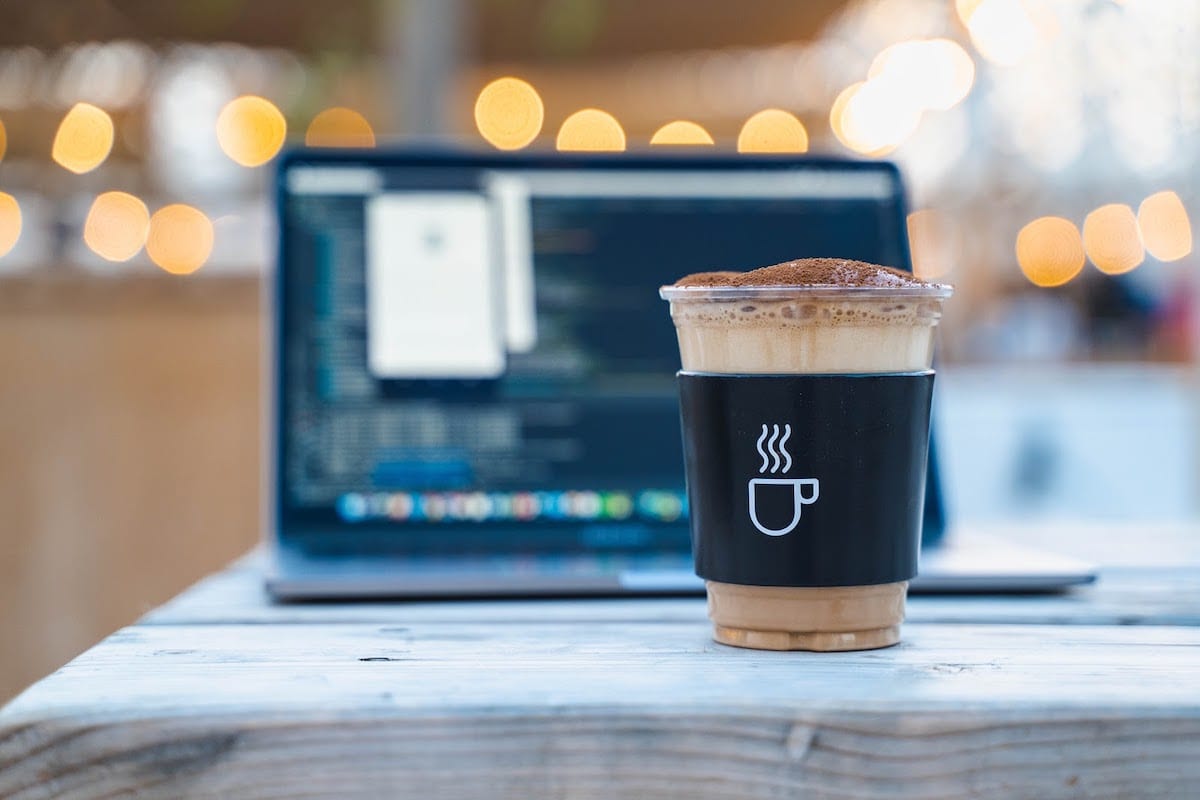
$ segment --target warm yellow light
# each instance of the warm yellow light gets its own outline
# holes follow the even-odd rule
[[[988,60],[1000,65],[1009,66],[1020,62],[1034,50],[1047,31],[1046,12],[1037,5],[1037,0],[981,0],[970,13],[966,23],[972,42],[978,51]]]
[[[866,82],[857,82],[848,86],[839,93],[832,104],[830,112],[830,126],[837,139],[844,145],[849,147],[844,130],[844,118],[845,108],[851,98]]]
[[[873,61],[868,74],[869,81],[887,81],[890,85],[889,91],[905,97],[905,102],[923,109],[946,110],[958,104],[967,96],[975,79],[975,65],[969,54],[957,43],[946,38],[899,42],[884,49]]]
[[[532,142],[540,132],[544,121],[544,108],[543,103],[535,88],[526,81],[513,77],[503,77],[491,82],[480,91],[474,110],[475,122],[480,135],[496,148],[503,150],[514,150],[523,148]]]
[[[1162,191],[1149,196],[1143,200],[1138,209],[1137,220],[1145,248],[1156,258],[1165,262],[1175,261],[1190,254],[1193,246],[1192,232],[1187,212],[1179,196],[1174,191]]]
[[[7,143],[7,135],[5,127],[1,119],[0,121],[0,160],[3,159],[6,153]]]
[[[274,104],[262,97],[246,95],[232,100],[221,110],[216,123],[217,138],[222,150],[235,162],[246,167],[257,167],[267,162],[276,155],[284,143],[287,126],[282,113]]]
[[[1131,271],[1143,262],[1145,253],[1138,228],[1137,220],[1131,207],[1123,204],[1109,204],[1100,207],[1088,214],[1083,224],[1083,241],[1087,255],[1098,269],[1107,274],[1120,274]]]
[[[0,191],[0,258],[11,251],[19,239],[22,227],[22,217],[19,205],[13,196]]]
[[[213,226],[207,217],[196,208],[182,204],[174,204],[158,209],[151,218],[146,246],[147,253],[153,262],[166,271],[173,274],[189,274],[200,268],[207,260],[211,254],[214,238]]]
[[[567,117],[561,125],[556,138],[556,148],[560,151],[604,151],[617,152],[626,150],[626,137],[621,125],[615,117],[604,111],[589,107],[576,112]]]
[[[933,209],[922,209],[908,215],[907,224],[914,274],[921,279],[930,280],[944,277],[954,270],[960,257],[959,245],[946,215]]]
[[[102,164],[111,151],[114,139],[114,126],[108,114],[98,107],[85,103],[78,103],[68,111],[59,125],[52,147],[52,157],[55,162],[72,172],[82,174],[90,171]]]
[[[344,107],[332,107],[319,112],[311,121],[305,133],[305,144],[314,147],[354,147],[367,148],[374,147],[376,143],[374,132],[369,122],[360,112]]]
[[[904,142],[917,129],[923,111],[910,94],[898,90],[889,80],[868,80],[849,95],[841,109],[839,127],[835,127],[835,135],[840,130],[839,140],[860,154],[876,156],[888,153]]]
[[[681,145],[686,146],[713,145],[714,141],[710,134],[699,124],[684,120],[677,120],[668,123],[659,128],[652,136],[650,140],[650,145]]]
[[[737,140],[737,148],[740,153],[807,153],[809,143],[807,131],[799,119],[789,112],[779,109],[766,109],[753,115],[744,123]]]
[[[1079,274],[1085,262],[1085,253],[1079,230],[1069,219],[1048,216],[1035,219],[1020,230],[1016,240],[1016,257],[1023,273],[1034,284],[1041,287],[1051,287],[1063,285]]]
[[[983,0],[955,0],[955,9],[961,23],[965,26],[969,24],[971,17]]]
[[[116,262],[126,261],[138,253],[145,244],[149,229],[150,216],[147,207],[139,198],[123,192],[111,191],[97,195],[90,209],[84,224],[83,240],[91,250],[106,260]]]

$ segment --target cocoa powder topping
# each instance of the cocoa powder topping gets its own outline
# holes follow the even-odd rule
[[[676,281],[675,286],[715,287],[720,286],[743,287],[811,285],[849,287],[915,287],[931,285],[904,271],[860,261],[831,258],[805,258],[743,272],[725,271],[704,272],[688,275]]]

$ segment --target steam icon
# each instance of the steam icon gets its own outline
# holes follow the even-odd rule
[[[755,477],[750,479],[748,487],[749,497],[749,515],[752,523],[758,531],[769,536],[783,536],[795,529],[800,522],[803,506],[815,503],[819,496],[819,480],[815,478],[777,478]],[[781,432],[780,424],[764,424],[755,446],[762,461],[758,474],[788,474],[794,461],[785,446],[792,433],[790,424],[784,424]],[[789,524],[782,528],[769,528],[763,525],[758,518],[757,488],[764,485],[771,486],[790,485],[792,489],[793,516]]]

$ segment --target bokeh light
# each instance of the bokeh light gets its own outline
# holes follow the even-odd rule
[[[375,146],[376,142],[374,131],[368,120],[360,113],[352,109],[344,107],[331,107],[320,112],[312,119],[305,133],[305,144],[314,147],[334,147],[369,148]]]
[[[1131,207],[1124,204],[1109,204],[1100,207],[1088,214],[1083,224],[1083,240],[1086,254],[1100,271],[1113,275],[1128,272],[1142,263],[1145,255],[1136,217]]]
[[[139,198],[124,192],[111,191],[102,193],[95,198],[86,218],[83,233],[84,242],[95,253],[108,261],[119,262],[126,261],[138,253],[144,245],[148,234],[150,217],[147,207]]]
[[[911,250],[914,274],[925,281],[942,278],[953,272],[962,257],[961,243],[948,215],[934,209],[921,209],[908,215],[907,226]]]
[[[1193,246],[1192,232],[1187,212],[1179,196],[1174,191],[1163,191],[1151,195],[1144,199],[1138,209],[1137,220],[1144,246],[1155,258],[1165,262],[1175,261],[1190,254]]]
[[[544,119],[544,106],[541,98],[535,88],[527,82],[515,77],[502,77],[491,82],[480,91],[474,109],[475,122],[480,135],[496,148],[503,150],[516,150],[528,146],[540,133]]]
[[[738,151],[744,153],[806,153],[810,144],[808,134],[800,119],[785,110],[772,108],[757,112],[745,122],[738,136],[737,143]]]
[[[650,145],[671,145],[694,146],[713,145],[714,141],[711,135],[701,126],[694,122],[683,120],[676,120],[662,126],[651,136]]]
[[[830,125],[837,139],[848,148],[860,154],[876,157],[890,153],[910,138],[921,124],[925,111],[947,111],[962,102],[970,92],[975,80],[975,64],[970,55],[956,42],[944,38],[904,40],[884,48],[871,63],[866,81],[852,84],[839,93],[830,111]]]
[[[572,113],[561,125],[556,138],[556,148],[560,151],[600,151],[617,152],[626,150],[626,137],[620,122],[612,115],[596,108],[588,108]]]
[[[1051,38],[1054,33],[1054,21],[1050,12],[1042,6],[1040,0],[981,0],[968,11],[966,25],[973,44],[980,54],[993,63],[1003,66],[1012,66],[1023,60],[1035,50],[1043,40]]]
[[[831,128],[837,139],[844,145],[849,147],[845,134],[843,124],[846,106],[851,98],[865,85],[865,81],[854,83],[848,86],[837,95],[831,107],[829,120]]]
[[[0,160],[3,160],[6,153],[7,145],[7,132],[2,120],[0,120]]]
[[[193,273],[206,262],[212,251],[214,240],[213,225],[206,215],[194,207],[182,204],[172,204],[159,209],[151,218],[146,246],[147,253],[154,263],[169,273],[181,275]]]
[[[52,157],[55,162],[73,173],[82,174],[91,171],[103,163],[111,151],[114,140],[114,127],[110,116],[100,108],[87,103],[77,103],[65,115],[59,126],[53,142]]]
[[[248,95],[237,98],[226,104],[219,114],[216,125],[217,138],[223,152],[241,166],[256,167],[266,163],[276,155],[284,143],[287,128],[284,116],[276,106],[268,100],[259,96]]]
[[[975,79],[975,65],[969,54],[956,42],[943,38],[935,39],[902,41],[886,48],[873,60],[867,79],[889,81],[893,92],[902,93],[912,105],[931,110],[948,110],[962,101],[970,91]]]
[[[955,9],[959,19],[963,26],[968,26],[972,15],[983,0],[954,0]]]
[[[869,80],[859,86],[845,98],[838,120],[833,125],[835,134],[843,144],[860,154],[878,156],[892,151],[913,134],[920,123],[922,110],[907,93],[896,91],[890,80]]]
[[[1064,218],[1048,216],[1033,220],[1021,229],[1016,240],[1016,257],[1023,274],[1034,284],[1041,287],[1051,287],[1063,285],[1078,275],[1085,263],[1085,253],[1079,230],[1073,222]]]
[[[0,258],[10,252],[16,244],[20,237],[22,226],[22,215],[18,202],[11,194],[0,192]]]

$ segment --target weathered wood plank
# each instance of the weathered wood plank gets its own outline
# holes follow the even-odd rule
[[[548,601],[376,602],[296,604],[274,604],[264,591],[257,559],[205,579],[144,618],[142,624],[203,624],[226,623],[259,624],[399,623],[407,621],[525,621],[665,621],[692,622],[705,619],[704,601],[698,598],[624,599],[561,599]],[[909,621],[927,623],[1076,624],[1101,625],[1200,625],[1200,566],[1165,569],[1114,568],[1103,571],[1099,583],[1060,594],[1036,595],[912,596],[908,608]]]
[[[136,791],[150,797],[372,796],[639,797],[1065,797],[1192,796],[1200,776],[1200,629],[1181,628],[910,625],[901,647],[859,654],[789,654],[746,651],[713,644],[703,621],[642,623],[422,623],[407,625],[140,626],[120,632],[18,698],[0,714],[0,797],[85,797]]]
[[[1200,777],[1200,586],[1195,529],[1181,527],[1169,536],[1156,528],[1136,541],[1081,529],[1068,553],[1127,565],[1104,572],[1098,586],[1057,597],[914,597],[901,647],[856,654],[761,653],[712,644],[700,599],[272,605],[265,600],[257,556],[203,582],[133,628],[124,629],[0,709],[0,798],[125,796],[164,797],[666,797],[713,798],[1194,797]]]
[[[4,710],[4,720],[21,713],[91,712],[98,697],[109,707],[148,708],[158,705],[198,714],[213,709],[309,709],[318,701],[355,709],[371,708],[378,693],[386,706],[444,710],[459,706],[640,703],[761,702],[773,705],[821,697],[849,710],[857,704],[922,706],[932,701],[1006,707],[1013,701],[1100,709],[1108,704],[1200,704],[1200,629],[1167,627],[907,625],[903,644],[886,650],[840,654],[772,653],[725,647],[711,641],[707,623],[662,623],[647,621],[640,623],[414,623],[405,625],[141,626],[124,629],[19,696]],[[274,691],[285,684],[305,692]]]
[[[66,763],[38,754],[40,783],[9,782],[3,789],[12,798],[93,797],[137,792],[138,796],[271,798],[294,797],[650,797],[735,798],[806,796],[835,798],[1094,797],[1189,797],[1200,772],[1194,765],[1195,722],[1163,719],[1123,727],[1069,720],[1041,735],[1045,722],[1013,716],[1003,721],[980,721],[917,736],[885,718],[862,719],[850,724],[820,714],[741,716],[735,711],[682,715],[653,710],[642,713],[601,709],[475,719],[370,717],[338,720],[336,727],[280,718],[251,722],[220,717],[98,727],[71,740],[72,759]],[[888,748],[897,741],[914,744],[895,755]],[[848,741],[861,753],[841,750]]]
[[[1099,583],[1057,595],[967,596],[915,596],[910,599],[909,619],[914,622],[963,623],[1129,625],[1200,625],[1200,526],[1192,524],[1106,525],[1056,524],[978,527],[973,534],[1039,546],[1102,565]],[[406,602],[372,602],[305,604],[273,604],[261,586],[266,554],[258,549],[143,617],[141,624],[285,623],[398,623],[406,621],[633,621],[646,618],[645,601],[633,599],[428,603]],[[650,601],[653,618],[664,621],[692,622],[705,617],[702,600],[665,598]]]

